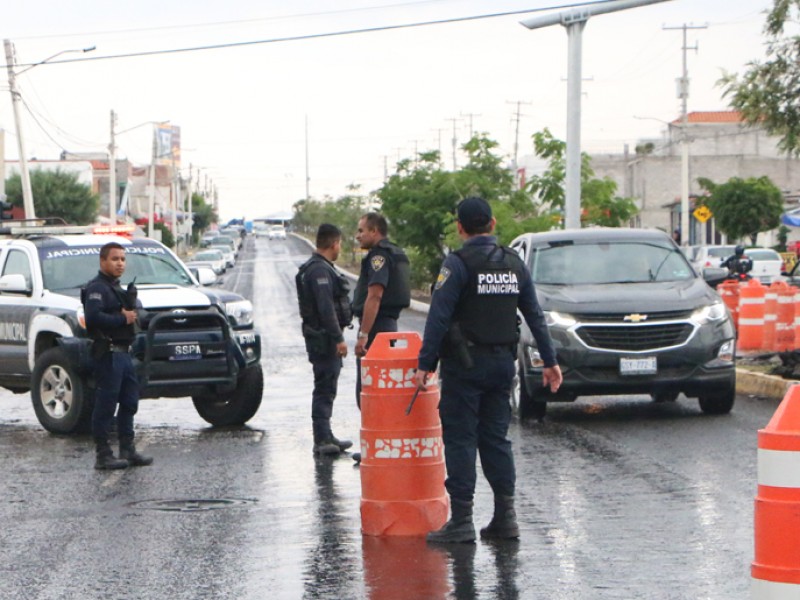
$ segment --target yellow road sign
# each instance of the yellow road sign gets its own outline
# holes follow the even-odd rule
[[[705,205],[701,205],[693,211],[693,215],[696,219],[702,223],[704,223],[714,215],[709,208]]]

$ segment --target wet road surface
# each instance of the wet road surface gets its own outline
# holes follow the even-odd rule
[[[348,456],[320,460],[312,455],[310,412],[311,368],[305,357],[294,290],[294,273],[310,251],[291,236],[288,241],[247,240],[247,250],[224,284],[254,299],[257,326],[262,334],[265,392],[261,410],[245,429],[213,430],[196,413],[189,399],[145,400],[136,419],[139,447],[156,458],[154,466],[110,473],[93,471],[93,450],[88,437],[60,437],[48,434],[36,422],[28,395],[0,394],[0,597],[12,599],[132,598],[208,599],[513,598],[550,599],[747,599],[752,556],[752,509],[756,486],[756,431],[767,423],[778,401],[739,398],[731,416],[704,417],[693,399],[657,405],[644,397],[581,399],[573,405],[551,406],[545,423],[514,423],[511,430],[518,470],[518,514],[522,534],[520,542],[433,548],[420,539],[363,537],[360,532],[360,474]],[[337,435],[357,441],[361,418],[355,405],[354,329],[345,333],[351,350],[342,373],[332,426]],[[476,527],[485,525],[491,517],[491,492],[480,475],[475,507]],[[425,315],[409,313],[401,321],[401,329],[421,331]]]

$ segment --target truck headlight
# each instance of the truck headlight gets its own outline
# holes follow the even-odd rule
[[[721,321],[727,317],[727,311],[725,305],[721,302],[715,302],[715,303],[702,307],[694,311],[691,318],[693,322],[702,325],[707,323]]]
[[[228,317],[232,321],[235,326],[247,326],[253,324],[253,308],[252,303],[248,300],[240,300],[237,301],[225,303],[225,310]]]
[[[544,311],[544,315],[548,326],[567,328],[576,324],[576,319],[569,314],[559,313],[555,311]]]

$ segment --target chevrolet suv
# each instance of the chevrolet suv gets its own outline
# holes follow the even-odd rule
[[[530,330],[523,325],[518,348],[519,416],[543,418],[548,402],[571,401],[583,395],[650,394],[655,401],[675,401],[680,393],[698,399],[702,412],[719,415],[731,411],[735,398],[735,331],[728,311],[716,292],[693,270],[685,256],[666,233],[657,230],[595,228],[524,234],[511,243],[530,269],[565,380],[556,395],[542,387],[542,362]]]
[[[260,361],[260,337],[253,327],[251,302],[230,291],[202,288],[172,251],[153,239],[98,235],[57,235],[48,227],[41,236],[26,232],[24,237],[0,240],[0,386],[19,394],[30,391],[35,413],[43,428],[55,433],[83,432],[89,428],[94,397],[91,359],[80,297],[80,290],[99,270],[99,250],[105,244],[114,240],[126,247],[127,267],[121,282],[124,288],[134,278],[144,310],[140,315],[141,328],[131,348],[140,381],[142,398],[191,396],[198,414],[212,425],[239,425],[252,418],[262,403],[263,377]]]

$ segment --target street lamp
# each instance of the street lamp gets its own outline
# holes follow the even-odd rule
[[[21,179],[25,217],[29,219],[35,218],[35,212],[29,172],[27,164],[23,135],[22,135],[19,103],[21,96],[16,86],[16,75],[24,73],[35,67],[46,63],[56,57],[66,53],[79,52],[89,52],[95,49],[95,46],[82,49],[71,49],[61,51],[41,61],[32,64],[18,73],[14,71],[15,62],[14,49],[9,39],[5,39],[4,44],[8,76],[9,85],[16,127]]]

